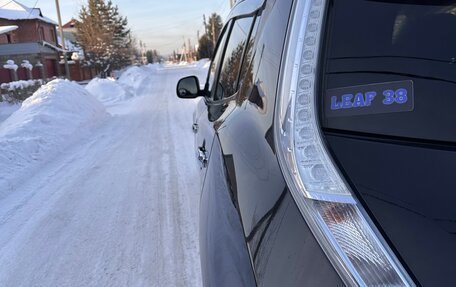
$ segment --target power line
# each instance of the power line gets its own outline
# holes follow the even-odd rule
[[[6,6],[12,2],[14,1],[12,0],[9,1],[3,5],[1,6],[0,7],[1,8],[5,7]]]
[[[32,13],[36,7],[39,1],[40,0],[36,0],[35,5],[34,3],[33,9],[32,7],[26,19],[29,19]]]

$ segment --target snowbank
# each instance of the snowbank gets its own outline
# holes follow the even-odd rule
[[[14,189],[16,178],[29,176],[33,171],[33,167],[37,167],[39,163],[51,158],[53,154],[66,148],[71,143],[71,139],[107,116],[104,106],[85,90],[77,84],[62,80],[55,80],[40,88],[33,96],[23,102],[22,107],[0,124],[0,199]]]
[[[136,93],[137,89],[142,85],[143,80],[147,78],[149,74],[142,68],[134,66],[128,69],[122,74],[118,80],[119,83],[127,87],[128,88],[133,88]]]
[[[39,80],[23,80],[15,81],[7,83],[4,83],[0,85],[0,88],[5,90],[12,91],[19,89],[25,89],[39,84],[39,85],[43,84],[43,80]]]
[[[7,60],[6,64],[2,66],[4,67],[3,68],[12,70],[17,71],[18,67],[13,60]]]
[[[208,69],[210,68],[211,60],[206,58],[200,60],[196,62],[195,61],[195,66],[198,68],[204,69]]]
[[[157,71],[161,69],[163,69],[163,65],[158,63],[153,63],[155,64],[150,64],[146,65],[147,68],[153,71]]]
[[[96,79],[91,80],[85,88],[88,91],[94,96],[101,102],[105,104],[112,104],[129,99],[134,95],[126,89],[113,80],[107,79],[94,78]]]

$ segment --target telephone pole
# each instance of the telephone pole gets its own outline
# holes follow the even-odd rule
[[[190,61],[193,61],[193,51],[190,38],[188,38],[188,57]]]
[[[57,14],[59,27],[60,31],[60,35],[62,43],[63,55],[65,67],[65,71],[67,79],[71,81],[71,77],[68,63],[67,58],[67,51],[66,51],[64,35],[62,23],[61,18],[60,8],[59,4],[59,0],[55,0],[56,4]]]
[[[203,20],[205,31],[206,36],[208,34],[208,30],[207,26],[208,26],[206,22],[206,18],[204,13],[203,16]]]
[[[212,17],[212,38],[214,50],[215,50],[216,43],[215,28],[215,17]]]

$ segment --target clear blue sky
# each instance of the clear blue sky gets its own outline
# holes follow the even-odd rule
[[[113,0],[114,3],[118,5],[121,13],[128,18],[130,27],[138,40],[142,40],[146,44],[148,49],[156,49],[164,55],[172,53],[173,49],[180,50],[184,39],[190,38],[194,45],[196,41],[197,29],[203,34],[203,13],[207,16],[214,11],[220,14],[225,18],[229,11],[229,0]],[[78,12],[81,6],[87,2],[83,0],[60,0],[62,19],[64,23],[73,17],[77,18]],[[57,20],[55,5],[55,0],[16,0],[26,6],[33,7],[37,1],[37,7],[42,9],[43,14],[52,19]]]

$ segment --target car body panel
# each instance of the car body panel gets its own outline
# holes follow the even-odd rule
[[[200,218],[200,247],[204,286],[344,286],[343,282],[309,228],[290,193],[277,160],[273,136],[274,112],[281,62],[293,0],[245,1],[238,2],[229,17],[229,29],[234,26],[237,19],[248,14],[256,17],[256,36],[252,38],[252,54],[244,53],[244,61],[248,68],[246,75],[239,79],[238,92],[220,100],[207,97],[198,107],[195,117],[199,126],[195,145],[208,151],[208,167],[201,170],[206,176],[203,182]],[[327,146],[341,172],[392,249],[415,281],[425,285],[446,285],[456,273],[452,259],[456,256],[454,219],[456,215],[453,207],[456,197],[447,188],[452,186],[451,172],[456,169],[456,149],[449,143],[414,142],[396,138],[404,135],[413,137],[423,132],[419,128],[409,129],[400,119],[411,120],[410,114],[373,114],[356,124],[354,116],[340,119],[322,117],[322,126]],[[373,60],[333,59],[325,68],[324,89],[355,86],[359,83],[370,83],[373,73],[357,68]],[[409,79],[409,75],[380,73],[375,75],[376,84]],[[452,140],[453,132],[448,135],[439,130],[427,134],[437,135],[439,140]],[[371,129],[380,121],[388,122],[387,129]],[[385,71],[399,64],[389,60],[383,63]],[[419,88],[424,78],[414,81]],[[426,102],[421,95],[417,103]],[[378,137],[369,133],[379,133],[384,137]],[[418,136],[422,140],[430,140],[425,136]],[[396,120],[402,124],[393,125]],[[328,104],[322,99],[321,105]],[[446,128],[451,124],[445,121]]]
[[[200,254],[201,258],[203,282],[204,286],[255,286],[255,280],[251,267],[249,255],[245,242],[241,223],[238,212],[233,204],[230,194],[229,183],[226,178],[226,172],[219,142],[216,138],[208,168],[207,176],[202,191],[200,205]]]
[[[454,183],[454,170],[456,170],[456,149],[436,145],[432,146],[402,141],[387,140],[363,136],[343,135],[336,133],[327,133],[326,138],[336,160],[341,169],[352,184],[353,188],[364,202],[372,216],[389,240],[390,244],[423,286],[447,286],[449,282],[453,282],[456,272],[456,265],[454,261],[456,254],[456,226],[455,222],[456,212],[454,205],[456,201],[456,193],[450,191]]]
[[[313,236],[293,200],[287,188],[275,154],[272,131],[274,103],[276,95],[281,59],[292,1],[268,1],[260,13],[261,18],[258,30],[258,35],[253,48],[254,54],[249,65],[248,79],[243,79],[237,95],[218,105],[208,102],[209,119],[215,120],[213,126],[217,131],[206,177],[204,184],[201,205],[201,247],[203,275],[205,286],[220,286],[222,278],[227,277],[236,286],[247,286],[252,282],[246,274],[230,270],[231,275],[225,275],[225,271],[217,271],[220,265],[235,263],[239,266],[253,266],[250,270],[255,277],[258,286],[277,286],[281,283],[290,286],[316,285],[325,286],[343,286],[342,281]],[[238,257],[237,261],[230,255],[221,253],[230,248],[237,250],[230,252]],[[229,219],[230,224],[215,223],[221,216]],[[222,163],[226,169],[223,174],[218,152],[222,152]],[[245,247],[245,255],[239,243],[240,236]],[[230,276],[237,273],[238,278]],[[232,200],[228,204],[226,198]],[[225,269],[232,270],[232,266]]]
[[[453,109],[456,103],[456,74],[455,57],[456,39],[450,36],[456,26],[455,3],[450,1],[386,1],[333,0],[329,8],[322,56],[321,89],[322,100],[320,104],[321,124],[327,144],[337,165],[380,231],[417,285],[432,286],[451,286],[456,278],[456,265],[453,261],[456,255],[456,216],[453,172],[456,168],[456,130],[454,126],[456,115]],[[368,86],[373,87],[382,83],[392,86],[398,82],[412,82],[413,86],[408,96],[413,102],[413,108],[397,112],[368,113],[331,117],[326,112],[331,101],[326,92],[333,89],[353,87]],[[357,17],[351,17],[355,6],[358,12]],[[380,92],[378,96],[381,100],[385,94]]]

